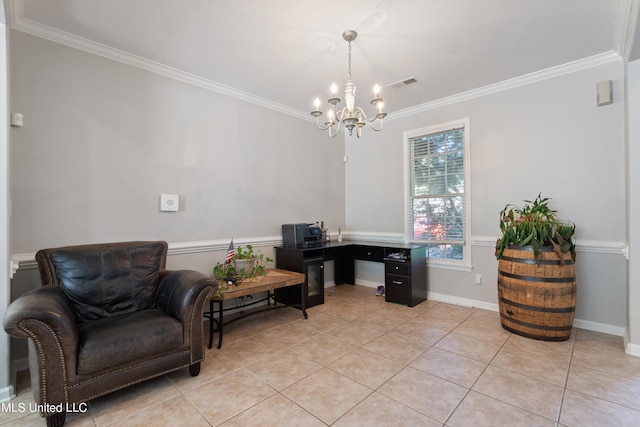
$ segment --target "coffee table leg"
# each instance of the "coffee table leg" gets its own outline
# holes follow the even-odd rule
[[[219,300],[221,301],[218,301],[219,305],[219,321],[218,325],[219,333],[219,337],[218,344],[217,348],[220,349],[222,344],[223,334],[223,300]]]
[[[306,283],[304,283],[300,285],[301,291],[301,310],[305,319],[309,318],[308,317],[306,310]]]
[[[213,334],[214,313],[213,304],[213,300],[209,300],[210,304],[209,317],[210,322],[209,333],[209,343],[208,348],[210,349],[212,348]]]

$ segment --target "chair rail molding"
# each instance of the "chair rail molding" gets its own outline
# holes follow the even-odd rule
[[[168,256],[206,252],[227,251],[231,238],[221,239],[201,241],[190,241],[169,243]],[[233,238],[234,247],[241,246],[251,245],[255,247],[264,247],[282,245],[282,236],[264,236],[262,237],[240,238]],[[19,269],[37,268],[37,264],[35,260],[35,253],[25,253],[21,254],[12,254],[10,262],[11,279]]]
[[[628,246],[626,242],[622,241],[587,240],[575,240],[576,251],[588,253],[609,254],[620,255],[625,256],[628,260]],[[497,237],[489,236],[472,236],[472,246],[485,247],[490,247],[495,248]]]
[[[226,250],[229,245],[230,239],[217,239],[213,240],[186,241],[169,243],[168,256],[206,252],[213,252]],[[625,256],[628,260],[628,246],[625,242],[617,241],[577,240],[575,249],[579,252],[620,255]],[[404,241],[403,233],[361,231],[343,231],[342,234],[345,239],[354,240],[398,243]],[[234,238],[234,246],[249,245],[256,247],[264,247],[282,245],[282,236],[263,236],[257,237]],[[35,259],[35,253],[11,254],[10,265],[11,279],[19,269],[38,268]],[[472,246],[495,248],[496,237],[491,236],[472,236]],[[331,233],[331,239],[337,239],[337,233]]]

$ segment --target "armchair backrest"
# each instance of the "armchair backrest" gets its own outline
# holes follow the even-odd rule
[[[168,247],[167,242],[158,241],[154,242],[132,242],[97,244],[44,249],[37,252],[36,257],[43,286],[48,285],[60,286],[73,304],[78,320],[91,320],[120,315],[152,307],[161,270],[165,270]]]

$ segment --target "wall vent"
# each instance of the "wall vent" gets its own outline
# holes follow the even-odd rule
[[[415,76],[410,77],[397,82],[390,84],[389,87],[396,89],[397,89],[411,85],[415,84],[419,82]]]

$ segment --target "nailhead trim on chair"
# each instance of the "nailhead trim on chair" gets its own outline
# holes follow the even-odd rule
[[[85,399],[86,402],[91,400],[119,390],[130,386],[136,384],[152,379],[183,368],[190,366],[190,363],[184,365],[151,375],[148,376],[135,381],[130,382],[94,395]]]
[[[140,367],[145,365],[150,362],[154,362],[171,357],[178,355],[184,354],[190,352],[190,350],[185,350],[179,353],[173,353],[168,356],[157,357],[152,359],[145,360],[145,361],[137,364],[128,366],[117,370],[110,371],[107,373],[97,376],[91,377],[91,378],[75,384],[71,385],[70,389],[89,383],[93,382],[95,380],[102,378],[134,368]],[[183,365],[179,369],[183,367],[189,365]]]
[[[201,310],[195,310],[195,307],[193,311],[192,309],[191,317],[189,325],[190,329],[189,338],[189,348],[192,348],[193,339],[192,337],[193,333],[194,317],[197,311],[199,314]],[[190,358],[192,364],[200,361],[204,360],[205,349],[204,340],[204,329],[205,328],[201,327],[202,358],[199,360],[194,362],[193,358],[193,351],[191,351]],[[204,304],[209,296],[211,292],[211,288],[204,288],[200,293],[197,299],[197,304],[193,305],[199,305],[199,301],[204,293],[205,296],[202,304],[204,308]]]
[[[42,344],[40,341],[26,325],[29,323],[36,323],[42,326],[49,330],[57,346],[60,357],[63,379],[63,388],[65,400],[67,403],[69,399],[68,392],[68,387],[66,366],[64,362],[64,356],[61,344],[52,328],[43,322],[37,320],[32,319],[28,320],[24,320],[19,323],[18,327],[31,337],[37,345],[40,362],[41,382],[41,398],[43,402],[47,402],[46,371],[45,355]]]

